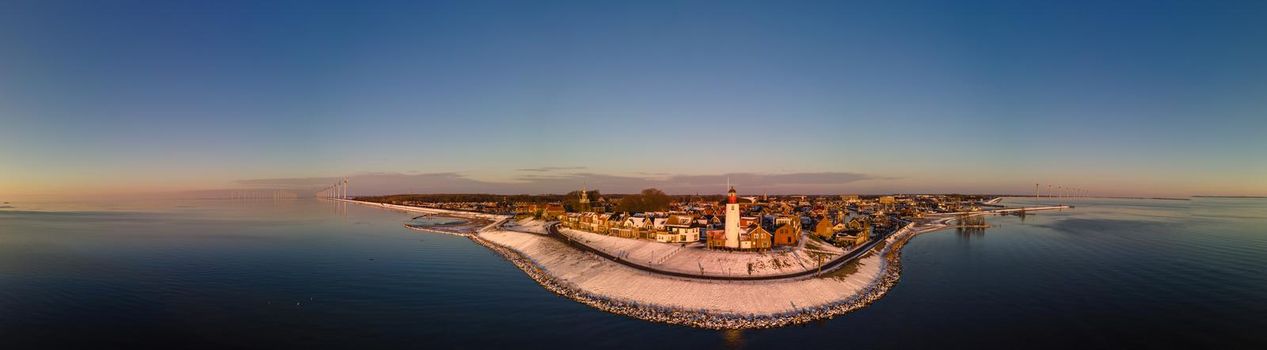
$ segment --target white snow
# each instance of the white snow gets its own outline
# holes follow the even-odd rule
[[[706,310],[713,313],[744,315],[766,315],[790,312],[798,309],[832,304],[858,295],[870,284],[882,277],[881,260],[878,254],[873,254],[855,261],[856,269],[847,267],[823,277],[796,280],[738,281],[712,281],[675,278],[636,270],[588,253],[584,253],[546,236],[520,232],[490,230],[478,233],[479,237],[501,246],[512,249],[531,259],[552,276],[583,291],[619,301],[685,310]]]
[[[508,218],[506,215],[501,215],[472,212],[410,206],[369,202],[345,199],[335,199],[333,200],[341,201],[386,209],[427,214],[435,214],[447,216],[484,219],[496,221]]]
[[[535,220],[531,218],[524,218],[519,220],[511,220],[502,225],[502,228],[507,230],[532,233],[541,234],[546,234],[546,226],[550,223],[540,220]]]
[[[802,244],[811,246],[812,250],[801,247],[777,247],[773,250],[762,252],[750,252],[707,249],[705,243],[664,243],[642,239],[623,238],[564,228],[560,228],[560,232],[587,245],[636,264],[660,270],[692,274],[701,274],[717,276],[763,276],[780,275],[817,269],[820,262],[828,262],[845,253],[842,249],[826,244],[820,244],[807,237],[802,238]]]

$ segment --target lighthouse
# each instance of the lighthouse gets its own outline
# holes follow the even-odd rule
[[[725,225],[724,229],[725,237],[724,247],[736,249],[740,247],[740,229],[739,225],[740,219],[740,210],[737,202],[736,191],[732,185],[728,192],[726,208]]]

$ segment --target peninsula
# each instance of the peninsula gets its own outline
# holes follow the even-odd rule
[[[999,198],[938,195],[916,196],[821,196],[745,197],[743,204],[733,188],[724,198],[675,198],[651,189],[637,195],[600,197],[597,191],[581,191],[540,201],[461,201],[450,195],[439,201],[427,200],[427,195],[330,199],[398,211],[422,214],[404,225],[410,229],[464,236],[507,259],[548,291],[605,311],[650,321],[712,329],[771,328],[830,318],[859,309],[880,298],[897,282],[901,272],[900,248],[914,236],[947,228],[983,224],[979,217],[1073,208],[1068,205],[1009,207],[999,204]],[[664,206],[635,208],[628,205],[632,201]]]

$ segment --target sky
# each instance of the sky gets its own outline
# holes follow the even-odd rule
[[[18,1],[0,1],[0,196],[113,194],[236,188],[286,188],[305,191],[349,175],[352,194],[427,192],[561,193],[584,186],[615,194],[654,186],[672,193],[722,193],[728,177],[742,193],[1032,193],[1036,184],[1083,188],[1092,194],[1145,196],[1267,195],[1267,2],[1257,1],[868,1],[864,2],[734,1],[376,1],[371,3],[308,1]]]

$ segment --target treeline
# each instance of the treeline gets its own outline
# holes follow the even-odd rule
[[[504,202],[551,203],[563,203],[569,206],[579,205],[580,191],[573,191],[566,194],[543,194],[539,195],[525,194],[510,195],[492,194],[402,194],[375,196],[359,196],[354,199],[375,202],[402,202],[406,201],[425,202]],[[619,201],[627,197],[634,197],[633,203],[646,203],[650,205],[657,205],[662,202],[666,203],[674,201],[702,200],[722,200],[725,196],[717,195],[706,196],[686,195],[668,195],[657,189],[647,189],[637,194],[603,194],[597,190],[586,191],[591,204],[597,203],[599,198],[604,198],[608,201]]]
[[[616,208],[618,212],[639,212],[664,211],[668,209],[673,199],[662,191],[654,188],[648,188],[637,194],[627,195],[620,198]]]
[[[511,204],[521,202],[542,204],[547,203],[561,203],[570,211],[578,211],[581,207],[580,200],[580,191],[573,191],[566,194],[530,195],[526,194],[514,195],[480,194],[405,194],[355,197],[359,200],[383,203],[399,203],[410,202],[433,203],[471,202],[491,202]],[[711,196],[701,196],[687,195],[671,196],[658,189],[650,188],[635,194],[602,195],[598,190],[585,191],[593,209],[601,205],[598,198],[603,198],[607,203],[609,209],[625,212],[667,211],[672,202],[679,201],[704,200],[720,200],[725,197],[719,195]]]
[[[513,203],[517,202],[544,203],[559,202],[564,200],[565,195],[531,195],[527,194],[511,195],[485,194],[398,194],[396,195],[372,196],[360,196],[355,198],[359,200],[382,203],[405,202],[428,202],[435,203],[458,202],[506,202]]]
[[[578,211],[581,206],[579,202],[580,191],[573,191],[566,194],[548,194],[538,195],[524,194],[510,195],[488,194],[402,194],[378,196],[367,196],[355,197],[359,200],[386,203],[417,202],[436,203],[469,202],[491,202],[511,204],[520,202],[531,203],[561,203],[570,211]],[[649,188],[635,194],[602,194],[597,190],[586,191],[592,208],[600,205],[599,198],[605,199],[608,209],[620,212],[642,212],[667,210],[672,202],[690,202],[699,201],[724,203],[726,197],[720,194],[706,195],[669,195],[656,188]],[[964,200],[985,199],[990,197],[977,195],[948,195],[959,197]],[[875,198],[879,195],[864,195],[860,198]]]

